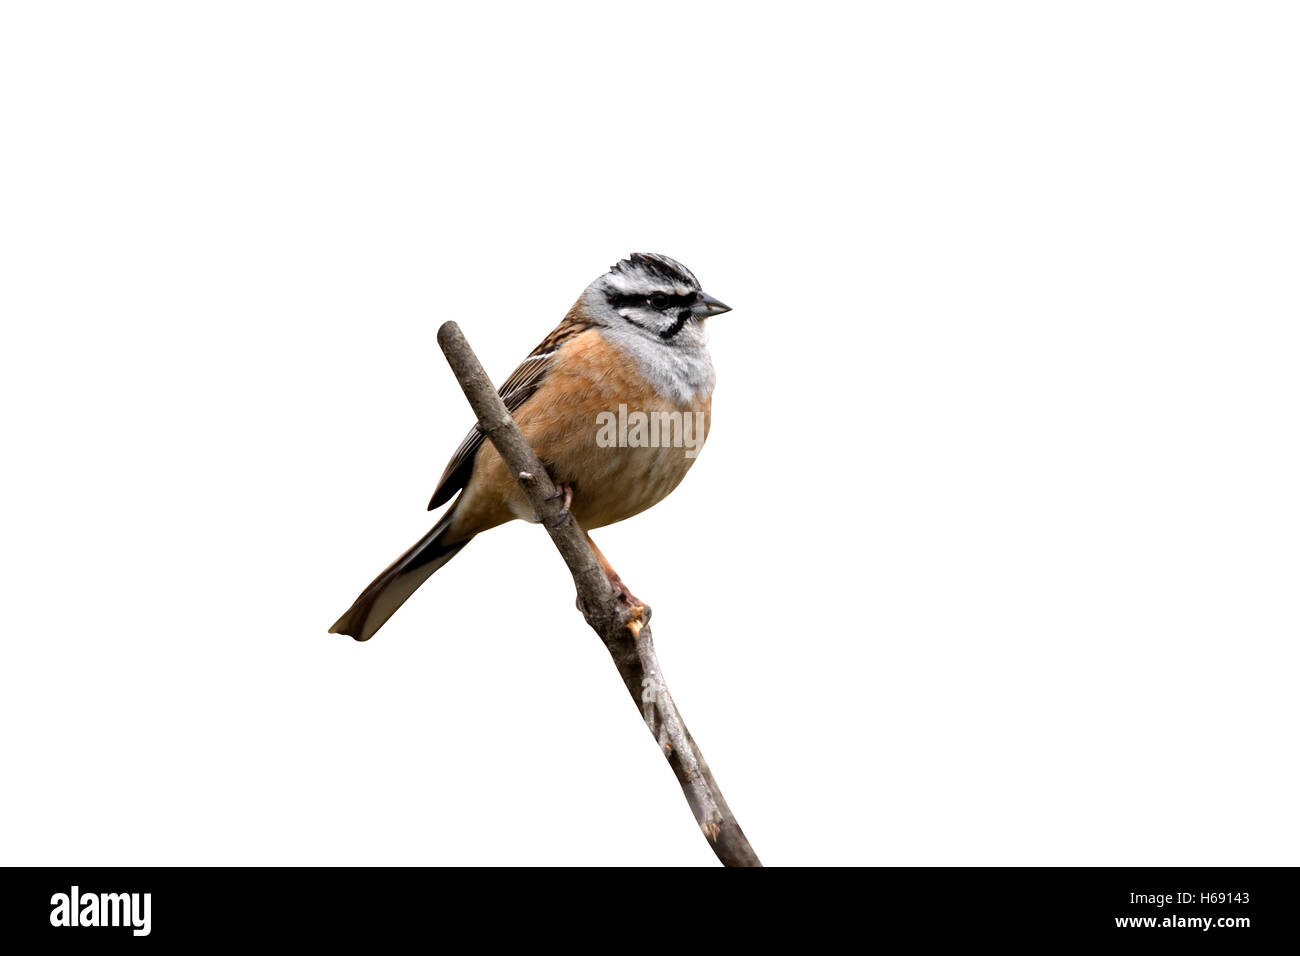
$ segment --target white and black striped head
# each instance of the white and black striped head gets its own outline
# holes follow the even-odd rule
[[[655,254],[636,253],[619,262],[590,286],[584,296],[587,311],[609,327],[629,326],[648,337],[670,345],[690,345],[703,343],[702,323],[709,317],[730,311],[729,307],[701,290],[699,282],[689,269],[668,257]]]

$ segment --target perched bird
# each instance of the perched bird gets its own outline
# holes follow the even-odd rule
[[[683,479],[707,434],[715,376],[707,347],[705,320],[731,309],[703,291],[693,273],[667,256],[637,253],[620,262],[589,285],[561,322],[507,379],[498,392],[584,530],[599,528],[638,514],[666,497]],[[451,457],[429,505],[430,511],[458,497],[432,530],[377,577],[329,630],[367,641],[422,584],[478,534],[514,519],[537,520],[528,499],[477,425]],[[642,607],[588,537],[618,597],[634,609]]]

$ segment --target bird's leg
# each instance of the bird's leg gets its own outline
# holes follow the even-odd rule
[[[650,611],[649,606],[633,595],[590,536],[584,532],[587,540],[599,562],[617,598],[629,608],[634,618],[644,623],[648,622]]]
[[[561,484],[556,485],[557,493],[555,497],[562,497],[563,501],[562,507],[562,511],[553,522],[548,522],[554,527],[558,527],[563,520],[569,516],[573,499],[573,487],[569,484]]]

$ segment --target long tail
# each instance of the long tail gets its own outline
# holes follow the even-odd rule
[[[451,524],[453,509],[418,542],[389,566],[361,593],[346,613],[330,628],[330,632],[348,635],[359,641],[368,640],[434,572],[451,560],[473,537],[450,543],[443,540]]]

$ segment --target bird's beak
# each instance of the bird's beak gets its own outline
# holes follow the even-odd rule
[[[692,307],[692,311],[697,318],[704,318],[729,312],[732,308],[706,293],[699,292],[696,303]]]

